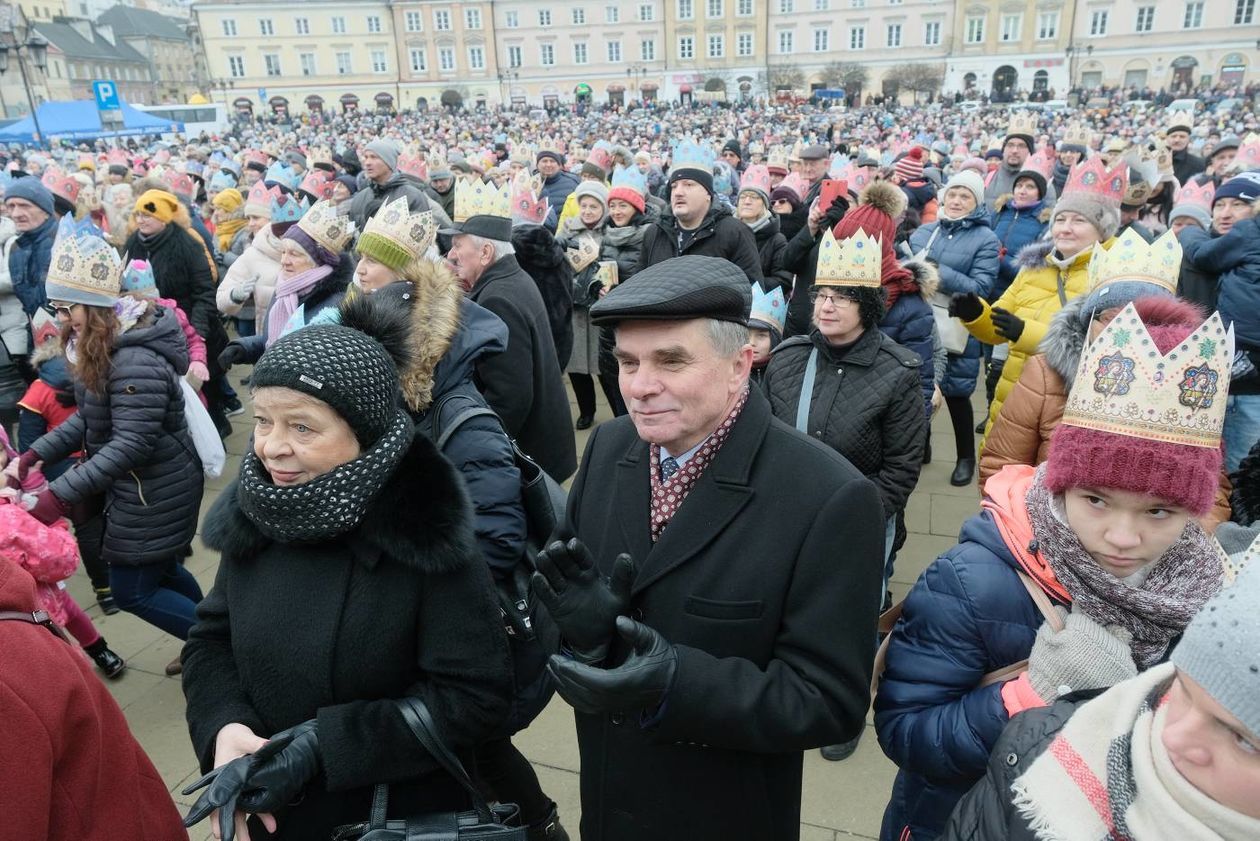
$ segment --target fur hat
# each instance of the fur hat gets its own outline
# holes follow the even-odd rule
[[[1120,222],[1118,209],[1110,205],[1095,194],[1083,191],[1074,191],[1065,194],[1059,198],[1054,207],[1052,218],[1062,212],[1075,212],[1086,218],[1098,231],[1100,240],[1106,241],[1115,235]]]

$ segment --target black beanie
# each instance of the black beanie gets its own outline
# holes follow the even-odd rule
[[[714,180],[711,172],[697,168],[681,167],[670,171],[668,182],[671,188],[676,181],[683,179],[692,180],[702,185],[712,197],[714,190]]]
[[[1045,200],[1047,193],[1047,179],[1039,171],[1033,170],[1021,170],[1016,175],[1012,182],[1012,188],[1020,179],[1027,179],[1033,181],[1037,188],[1040,199]]]
[[[729,139],[724,145],[722,151],[724,152],[728,151],[732,152],[742,160],[743,160],[743,153],[737,139]]]

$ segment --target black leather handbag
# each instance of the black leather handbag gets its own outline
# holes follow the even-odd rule
[[[396,702],[405,721],[418,741],[439,765],[457,781],[468,793],[473,809],[461,812],[432,813],[404,818],[387,819],[388,785],[380,784],[375,787],[370,817],[367,822],[338,827],[331,838],[338,841],[526,841],[526,829],[519,824],[519,808],[513,804],[488,805],[459,760],[439,736],[427,707],[417,698],[403,698]]]

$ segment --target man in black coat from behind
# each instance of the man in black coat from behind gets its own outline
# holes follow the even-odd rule
[[[498,413],[509,436],[555,480],[562,483],[574,473],[577,463],[571,413],[545,305],[534,280],[519,266],[513,250],[511,220],[492,215],[475,215],[442,232],[452,238],[446,261],[460,280],[469,298],[499,317],[509,328],[507,351],[480,359],[476,368],[476,382],[490,407]]]
[[[591,307],[593,322],[615,326],[621,390],[630,414],[602,424],[593,432],[569,498],[563,538],[539,554],[534,587],[562,631],[565,653],[550,658],[559,693],[574,707],[581,754],[582,841],[790,841],[799,837],[803,750],[853,739],[864,725],[872,666],[883,551],[883,512],[876,487],[839,454],[774,419],[761,391],[747,387],[752,358],[746,327],[752,297],[745,274],[727,260],[687,255],[646,269]]]

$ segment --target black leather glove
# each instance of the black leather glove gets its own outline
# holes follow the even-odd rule
[[[1017,341],[1024,330],[1026,324],[1023,320],[1003,308],[991,308],[991,319],[995,331],[1001,336],[1012,342]]]
[[[211,771],[183,791],[183,795],[189,795],[201,788],[205,788],[183,821],[184,827],[191,827],[205,818],[215,809],[219,810],[218,818],[221,841],[233,841],[235,830],[235,814],[238,808],[238,800],[246,784],[246,780],[255,765],[255,755],[246,755],[231,761]]]
[[[256,763],[246,781],[245,789],[239,798],[238,808],[251,813],[274,813],[294,802],[319,771],[321,762],[315,720],[310,720],[275,735],[253,755]]]
[[[827,227],[832,228],[842,219],[849,209],[849,201],[843,196],[838,194],[826,212],[825,217]]]
[[[551,655],[548,668],[556,682],[558,693],[576,710],[587,713],[629,713],[655,710],[662,702],[672,686],[677,669],[676,649],[652,628],[622,616],[616,619],[617,632],[633,647],[623,664],[613,668],[603,669],[557,655]]]
[[[950,316],[959,318],[967,322],[973,321],[983,315],[983,304],[979,296],[973,293],[955,294],[951,296],[948,312]]]
[[[633,562],[629,555],[621,554],[615,559],[610,580],[604,581],[585,545],[573,537],[566,543],[555,541],[539,554],[536,559],[538,570],[532,577],[533,586],[575,656],[584,663],[598,663],[605,659],[614,630],[615,618],[628,609],[634,571]]]
[[[220,353],[217,358],[218,365],[225,372],[229,370],[232,366],[246,361],[248,357],[248,353],[245,347],[238,342],[234,341],[228,344]]]

